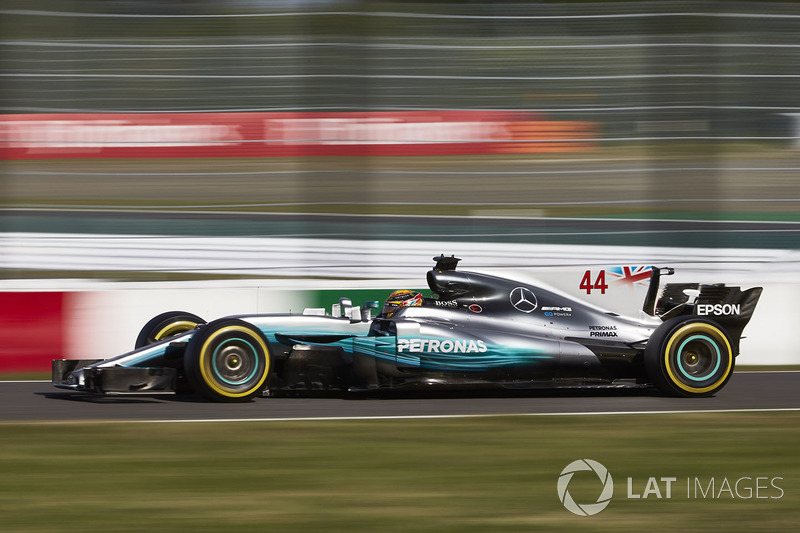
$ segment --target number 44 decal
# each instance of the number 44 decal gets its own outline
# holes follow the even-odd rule
[[[586,291],[586,294],[591,294],[593,289],[600,290],[601,294],[605,294],[608,287],[606,283],[606,274],[605,270],[600,270],[595,279],[594,283],[592,283],[592,274],[590,270],[587,270],[584,274],[579,286],[579,289]]]

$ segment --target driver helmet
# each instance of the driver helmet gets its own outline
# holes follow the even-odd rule
[[[395,290],[387,299],[382,310],[381,316],[390,317],[398,308],[403,307],[421,306],[423,303],[423,295],[416,291],[403,289],[401,290]]]

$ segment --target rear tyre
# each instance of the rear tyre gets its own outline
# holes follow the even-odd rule
[[[135,346],[135,350],[191,330],[198,326],[206,323],[206,321],[194,314],[182,311],[171,311],[160,314],[153,318],[144,325],[136,339]]]
[[[675,396],[694,397],[711,396],[721,389],[728,381],[734,370],[735,362],[731,339],[721,326],[710,320],[684,317],[667,320],[657,328],[647,343],[644,358],[645,366],[648,377],[662,392]]]
[[[259,329],[244,321],[237,319],[220,319],[210,323],[193,335],[185,351],[184,358],[184,370],[187,378],[194,389],[208,399],[220,402],[245,402],[263,392],[270,367],[270,354],[267,341]]]

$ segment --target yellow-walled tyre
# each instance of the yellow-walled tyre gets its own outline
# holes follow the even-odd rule
[[[661,391],[674,396],[695,397],[711,396],[721,389],[732,375],[735,364],[735,356],[731,339],[721,326],[710,320],[687,317],[676,317],[665,322],[657,328],[647,343],[644,356],[645,367],[648,377]]]
[[[270,354],[267,341],[259,329],[244,321],[237,319],[219,319],[208,324],[193,335],[184,353],[184,370],[187,378],[194,389],[208,399],[221,402],[244,402],[261,394],[265,388],[270,368]]]
[[[182,311],[169,311],[156,316],[145,324],[137,337],[135,344],[136,349],[170,338],[195,328],[199,325],[205,324],[207,322],[195,314]]]

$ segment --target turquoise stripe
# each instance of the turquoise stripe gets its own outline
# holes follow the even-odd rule
[[[217,372],[216,365],[212,365],[212,370],[215,376],[221,381],[230,385],[240,385],[249,381],[256,375],[258,368],[258,363],[257,360],[249,376],[241,380],[234,382],[224,378]],[[245,340],[240,338],[230,338],[219,344],[214,351],[213,356],[216,362],[216,357],[220,349],[226,344],[233,341],[239,341],[247,345],[251,350],[253,354],[257,353],[256,349],[252,344]]]
[[[714,375],[719,369],[721,359],[721,355],[718,347],[714,340],[704,335],[695,335],[686,339],[679,347],[677,360],[679,369],[684,376],[690,380],[698,382],[703,381]],[[683,367],[680,357],[686,344],[696,339],[702,339],[708,341],[714,348],[717,355],[715,368],[711,372],[701,377],[690,376]]]

